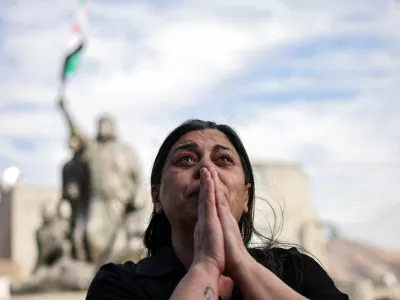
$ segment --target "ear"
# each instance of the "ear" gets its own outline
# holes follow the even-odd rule
[[[152,201],[154,206],[154,209],[157,214],[161,213],[163,210],[162,205],[160,199],[160,185],[152,185],[151,190]]]
[[[248,213],[248,207],[249,197],[251,185],[249,182],[247,185],[246,183],[245,190],[245,199],[243,203],[243,213]]]

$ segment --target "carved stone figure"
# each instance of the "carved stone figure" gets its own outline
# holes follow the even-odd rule
[[[87,163],[82,156],[84,152],[83,146],[78,137],[74,135],[71,135],[68,142],[69,147],[73,154],[72,158],[63,166],[62,173],[62,197],[60,203],[61,204],[63,200],[69,203],[71,211],[69,232],[68,236],[71,244],[71,255],[73,259],[85,261],[91,261],[91,258],[87,250],[87,242],[84,233],[90,195],[89,169]]]
[[[140,170],[137,156],[135,152],[129,147],[118,142],[116,134],[115,121],[109,116],[104,116],[99,119],[98,124],[98,133],[96,138],[92,139],[77,126],[65,105],[63,98],[61,98],[59,104],[62,112],[65,117],[72,135],[76,136],[83,147],[82,158],[88,165],[90,176],[90,197],[85,228],[85,232],[88,244],[88,252],[95,263],[100,259],[108,245],[114,243],[116,232],[121,225],[128,210],[133,211],[137,208],[135,202],[140,182]]]
[[[51,211],[51,206],[45,202],[42,209],[42,218],[43,222],[41,226],[37,231],[36,238],[38,253],[38,257],[36,266],[33,273],[36,273],[41,267],[47,267],[53,264],[63,256],[69,256],[70,248],[67,238],[68,232],[68,220],[61,216],[61,218]]]
[[[46,200],[42,208],[42,217],[43,221],[41,226],[37,231],[36,238],[38,253],[37,262],[32,275],[28,282],[25,282],[19,285],[12,285],[11,290],[12,294],[22,294],[49,291],[53,289],[60,289],[71,281],[77,281],[73,284],[77,285],[85,283],[78,283],[77,276],[73,277],[71,272],[62,271],[66,268],[65,262],[70,260],[71,250],[71,245],[68,239],[69,227],[69,220],[60,206],[60,214],[53,210],[54,206]],[[75,263],[75,267],[71,265],[69,269],[74,267],[81,276],[88,276],[83,273],[85,269],[77,270],[78,265]]]

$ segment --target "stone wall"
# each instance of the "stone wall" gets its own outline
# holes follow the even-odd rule
[[[316,213],[313,207],[310,195],[310,187],[308,177],[300,165],[296,163],[286,163],[257,161],[253,163],[256,185],[256,212],[255,219],[256,226],[261,232],[267,236],[271,236],[271,232],[276,231],[279,233],[278,240],[303,246],[306,250],[310,252],[315,256],[327,267],[327,263],[322,229],[318,223]]]

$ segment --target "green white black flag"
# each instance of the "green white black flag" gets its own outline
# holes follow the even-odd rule
[[[87,20],[88,0],[79,0],[78,5],[78,9],[77,13],[76,20],[72,27],[72,34],[70,40],[68,44],[67,50],[62,69],[61,78],[61,83],[63,87],[67,79],[75,74],[80,61],[80,58],[82,54],[82,51],[85,45],[86,38],[86,34],[85,30],[87,25]]]

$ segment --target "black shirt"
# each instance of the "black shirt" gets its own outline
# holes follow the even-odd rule
[[[103,266],[98,272],[94,278],[89,288],[86,299],[87,300],[158,300],[169,299],[177,285],[187,272],[176,256],[171,246],[165,246],[156,255],[142,259],[136,264],[130,261],[122,265],[118,265],[110,263]],[[342,293],[337,289],[332,280],[324,270],[315,260],[308,256],[300,253],[296,248],[287,249],[277,248],[269,250],[273,252],[274,257],[279,257],[282,262],[281,279],[289,286],[308,299],[325,300],[349,300],[348,296]],[[239,300],[243,298],[237,286],[235,286],[232,295],[232,300]],[[249,253],[260,263],[262,250],[253,250]]]

